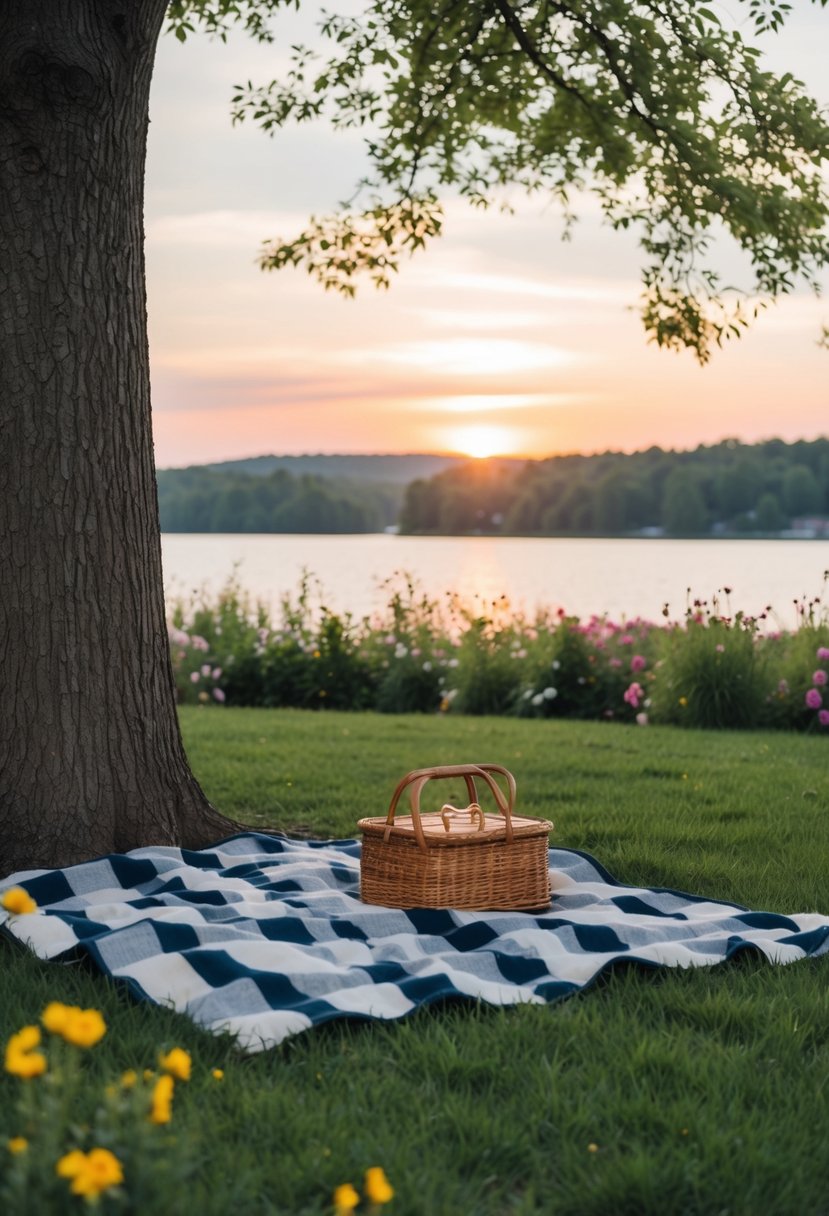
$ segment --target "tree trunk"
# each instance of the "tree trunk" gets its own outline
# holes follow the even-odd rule
[[[150,79],[167,0],[6,0],[0,14],[0,574],[0,877],[20,868],[61,865],[154,842],[200,847],[237,827],[211,808],[188,768],[178,725],[166,627],[151,426],[143,248],[143,187]]]

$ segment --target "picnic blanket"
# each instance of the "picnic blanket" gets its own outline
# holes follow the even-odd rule
[[[667,889],[640,889],[619,884],[594,858],[577,851],[553,847],[549,852],[553,905],[546,913],[464,911],[445,909],[395,910],[360,902],[358,841],[299,841],[256,834],[239,834],[201,852],[151,846],[59,870],[24,872],[0,881],[0,891],[22,885],[38,903],[37,913],[4,918],[4,929],[42,958],[66,960],[85,953],[102,972],[126,983],[137,997],[176,1008],[209,1030],[233,1032],[242,1048],[255,1052],[332,1018],[398,1019],[427,1002],[462,996],[496,1005],[553,1002],[586,986],[607,968],[623,959],[650,967],[712,965],[752,948],[777,964],[829,952],[829,917],[812,914],[787,916],[755,911]]]

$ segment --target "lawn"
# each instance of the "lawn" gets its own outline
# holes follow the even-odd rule
[[[0,1032],[5,1038],[54,999],[101,1008],[111,1030],[85,1063],[100,1084],[130,1067],[153,1066],[158,1047],[179,1044],[194,1054],[194,1079],[177,1096],[174,1126],[179,1146],[190,1144],[202,1167],[186,1184],[170,1181],[168,1212],[307,1215],[329,1212],[332,1189],[380,1163],[396,1189],[389,1216],[657,1216],[812,1216],[829,1213],[829,1159],[825,1139],[829,1069],[829,959],[776,968],[749,958],[715,969],[690,972],[619,969],[591,990],[556,1006],[501,1010],[467,1004],[428,1009],[396,1024],[336,1023],[288,1041],[279,1049],[248,1058],[169,1011],[136,1004],[82,966],[43,965],[0,941]],[[829,771],[825,739],[774,733],[711,733],[587,723],[193,708],[182,712],[184,734],[195,770],[217,806],[244,821],[316,836],[348,836],[358,816],[383,813],[397,778],[410,768],[472,759],[506,764],[518,779],[518,811],[554,819],[556,844],[591,852],[623,882],[675,887],[778,912],[829,911]],[[11,1102],[20,1082],[3,1076],[0,1133],[12,1137]]]

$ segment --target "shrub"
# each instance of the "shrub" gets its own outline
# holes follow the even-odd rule
[[[399,575],[386,584],[389,596],[385,610],[373,619],[356,620],[328,609],[310,575],[304,574],[295,597],[284,596],[276,624],[264,604],[253,604],[232,578],[212,604],[204,594],[189,605],[176,603],[169,630],[178,700],[214,704],[416,712],[456,711],[460,713],[616,719],[646,724],[649,720],[706,728],[766,726],[829,733],[829,620],[819,598],[799,603],[799,628],[792,632],[761,632],[767,613],[757,620],[740,613],[724,615],[718,602],[693,601],[683,623],[615,622],[602,615],[583,621],[563,613],[538,612],[531,620],[502,597],[480,611],[451,596],[444,606],[419,592],[411,580]]]
[[[702,728],[745,728],[759,725],[762,720],[769,682],[764,652],[760,640],[756,621],[737,613],[733,620],[707,612],[703,605],[688,614],[685,627],[666,631],[661,662],[652,695],[654,718],[660,721]]]

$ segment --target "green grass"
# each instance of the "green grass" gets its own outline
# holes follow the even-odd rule
[[[825,1138],[829,1059],[829,990],[826,959],[775,968],[751,958],[711,970],[646,972],[621,967],[585,993],[559,1005],[502,1010],[466,1004],[431,1008],[399,1023],[335,1023],[248,1058],[167,1010],[137,1005],[83,967],[41,964],[0,943],[0,1030],[5,1037],[53,999],[101,1007],[112,1029],[87,1062],[97,1078],[153,1063],[158,1047],[179,1043],[194,1052],[194,1081],[177,1097],[176,1132],[199,1143],[205,1167],[162,1212],[309,1214],[327,1212],[333,1187],[381,1163],[397,1191],[389,1216],[679,1216],[814,1216],[829,1213],[829,1158]],[[396,778],[410,768],[472,759],[507,764],[519,780],[519,810],[553,818],[556,843],[594,853],[622,881],[687,889],[759,908],[829,913],[829,775],[825,740],[774,733],[710,733],[583,723],[196,709],[181,714],[192,765],[217,806],[245,821],[323,836],[352,835],[357,817],[383,813]],[[2,1079],[0,1134],[13,1135],[9,1106],[17,1083]],[[209,1069],[224,1067],[225,1081],[213,1082]]]

